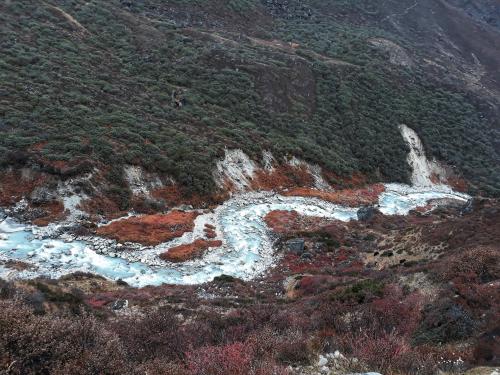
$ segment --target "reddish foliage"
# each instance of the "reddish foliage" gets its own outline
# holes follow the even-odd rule
[[[90,314],[83,312],[79,316],[61,317],[36,315],[28,308],[13,302],[0,300],[0,327],[0,368],[5,369],[2,373],[17,374],[86,374],[90,368],[94,374],[104,374],[132,373],[131,368],[127,361],[125,350],[114,333]]]
[[[340,269],[340,273],[344,275],[357,275],[361,273],[365,268],[365,264],[361,261],[357,260],[349,263],[347,267]]]
[[[212,239],[217,237],[217,235],[215,229],[216,229],[215,226],[209,224],[205,224],[204,232],[207,238]]]
[[[206,230],[204,231],[207,238],[212,239],[216,238],[217,236],[215,232],[214,231]]]
[[[256,190],[280,190],[301,186],[313,186],[314,182],[313,177],[306,167],[297,167],[289,165],[281,165],[271,171],[257,170],[252,183],[252,188]]]
[[[377,203],[380,195],[386,190],[383,184],[376,184],[365,188],[352,190],[348,189],[337,191],[333,191],[331,192],[308,188],[296,188],[283,193],[287,196],[292,196],[315,197],[334,203],[355,207],[362,205],[372,205]]]
[[[442,276],[444,280],[453,280],[456,282],[461,282],[468,283],[473,282],[478,283],[482,283],[494,280],[500,278],[500,264],[498,261],[499,250],[492,247],[480,247],[478,248],[470,249],[451,259],[449,263],[443,264],[446,268],[442,272]]]
[[[33,224],[40,226],[46,226],[52,222],[64,219],[65,215],[63,202],[57,201],[53,201],[43,204],[37,205],[37,208],[43,209],[46,214],[45,216],[33,220]]]
[[[384,290],[384,296],[371,302],[371,307],[372,311],[378,318],[383,328],[389,332],[396,331],[401,335],[409,337],[416,329],[421,319],[422,313],[421,313],[424,303],[424,298],[419,292],[415,292],[404,297],[401,287],[395,284],[387,284]]]
[[[97,196],[90,199],[84,201],[80,203],[81,209],[91,215],[97,215],[105,217],[107,219],[115,219],[120,217],[126,214],[126,212],[121,210],[116,202],[107,197],[103,196]]]
[[[312,273],[316,273],[332,265],[332,259],[325,255],[315,255],[313,262],[305,261],[298,256],[294,254],[286,254],[281,264],[289,269],[289,271],[295,274]]]
[[[467,192],[469,188],[469,184],[468,183],[465,179],[455,176],[448,176],[447,179],[447,184],[454,188],[454,190],[462,192]]]
[[[97,234],[115,239],[120,242],[135,242],[147,245],[156,245],[168,241],[194,229],[194,220],[200,214],[196,212],[190,212],[175,211],[162,215],[149,215],[138,217],[134,217],[113,222],[111,224],[98,228]]]
[[[500,281],[482,284],[458,282],[454,282],[454,290],[468,307],[475,309],[482,309],[487,310],[492,309],[496,302],[498,308],[500,308],[500,303],[497,298],[500,294]]]
[[[408,339],[395,333],[364,332],[350,337],[350,346],[352,351],[352,355],[364,362],[371,368],[375,368],[382,373],[387,374],[413,374],[432,375],[438,373],[438,361],[448,360],[450,363],[460,357],[460,353],[447,353],[446,350],[429,350],[425,347],[412,347]]]
[[[175,185],[170,185],[153,191],[152,194],[153,198],[162,199],[169,205],[177,205],[185,203],[186,204],[190,204],[195,202],[199,199],[195,198],[194,197],[193,202],[188,202],[185,195],[186,195],[182,189],[182,188],[174,184]]]
[[[351,252],[345,248],[340,248],[336,254],[334,261],[335,263],[339,263],[347,261],[351,255]]]
[[[195,207],[203,207],[208,203],[213,204],[220,203],[227,199],[228,197],[226,193],[215,193],[209,196],[203,196],[190,194],[186,192],[183,188],[175,184],[160,188],[152,191],[152,196],[157,199],[163,200],[169,206],[177,206],[183,204],[187,204],[191,205]]]
[[[46,177],[40,174],[36,174],[32,177],[25,177],[19,172],[8,171],[10,172],[0,173],[0,206],[9,206],[14,204],[24,197],[29,195],[36,187],[43,185],[46,181]]]
[[[109,300],[105,299],[101,299],[94,297],[88,298],[86,302],[92,307],[98,309],[104,307],[107,303],[111,302]]]
[[[312,275],[310,276],[304,276],[299,282],[296,287],[300,293],[300,295],[309,295],[318,294],[322,290],[329,287],[329,283],[333,278],[332,276],[322,275]]]
[[[264,218],[264,220],[269,227],[276,233],[283,234],[288,234],[296,232],[306,232],[317,231],[323,226],[330,223],[330,221],[326,219],[299,215],[296,211],[290,211],[276,210],[268,213]]]
[[[175,362],[171,362],[167,360],[157,358],[142,365],[138,369],[138,374],[157,375],[192,375],[188,369],[181,363]]]
[[[175,361],[183,358],[184,343],[178,319],[173,311],[167,308],[159,308],[158,310],[140,317],[134,316],[125,318],[117,322],[113,327],[122,341],[128,349],[128,355],[133,359],[138,361],[151,360],[158,358],[165,360]]]
[[[275,210],[277,211],[272,211],[267,214],[264,219],[266,223],[274,232],[279,233],[283,233],[289,230],[291,224],[297,220],[299,215],[296,211],[289,211]]]
[[[30,147],[29,148],[30,151],[38,151],[38,152],[44,149],[48,142],[46,141],[42,141],[34,144]]]
[[[450,248],[463,248],[478,247],[481,245],[496,247],[500,240],[500,210],[490,201],[478,201],[474,203],[475,208],[472,212],[462,217],[453,217],[442,221],[434,225],[423,226],[423,235],[430,244],[434,245],[438,245],[444,242]]]
[[[193,375],[246,375],[251,373],[252,351],[249,347],[242,343],[234,343],[223,346],[207,346],[187,353],[187,360],[188,366]]]
[[[88,297],[87,297],[85,301],[91,306],[98,309],[103,307],[109,304],[120,297],[120,292],[104,292],[102,293],[92,294]]]
[[[435,206],[432,204],[426,204],[428,205],[417,207],[416,206],[415,211],[422,213],[424,213],[432,209]]]
[[[376,364],[377,369],[386,371],[395,367],[396,361],[404,355],[412,351],[412,349],[409,343],[406,339],[399,335],[391,333],[385,334],[380,332],[373,335],[366,333],[362,333],[353,338],[352,345],[354,356],[370,364]]]
[[[201,256],[204,252],[210,248],[220,247],[222,245],[222,241],[218,240],[212,241],[207,241],[202,239],[198,239],[191,244],[181,245],[170,249],[166,252],[161,254],[160,257],[161,259],[172,262],[183,262]]]

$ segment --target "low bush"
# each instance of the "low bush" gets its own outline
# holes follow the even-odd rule
[[[477,324],[474,320],[470,313],[466,311],[463,307],[455,303],[450,299],[442,299],[426,306],[423,312],[423,319],[414,335],[414,343],[418,344],[429,343],[437,344],[442,343],[447,343],[466,338],[470,336]]]
[[[87,374],[91,373],[112,374],[126,373],[131,370],[126,359],[125,352],[117,336],[109,331],[93,317],[86,313],[82,313],[79,317],[70,319],[62,317],[34,315],[32,311],[24,306],[12,301],[0,301],[0,353],[0,368],[4,369],[9,368],[9,374],[27,375],[32,374]]]
[[[332,298],[337,299],[341,301],[354,301],[357,303],[363,303],[368,300],[377,296],[381,296],[383,292],[384,284],[378,281],[370,280],[364,280],[350,287],[346,288],[339,293],[332,296]]]
[[[234,343],[223,346],[207,346],[187,353],[187,361],[190,372],[194,375],[244,375],[251,374],[252,364],[252,351],[242,343]]]
[[[450,261],[444,264],[445,268],[441,278],[448,281],[455,280],[456,282],[471,283],[486,283],[500,278],[500,264],[498,261],[498,250],[494,248],[484,247],[467,250],[458,256],[453,257]]]

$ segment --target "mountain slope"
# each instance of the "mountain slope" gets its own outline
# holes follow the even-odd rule
[[[181,196],[209,196],[216,190],[212,171],[226,148],[243,150],[255,160],[261,160],[263,150],[269,150],[279,162],[284,157],[299,157],[341,177],[361,173],[370,181],[408,181],[408,167],[405,161],[407,147],[397,128],[404,123],[418,132],[429,154],[453,167],[455,173],[466,178],[472,190],[498,195],[500,183],[497,111],[498,99],[498,31],[446,2],[418,2],[274,1],[234,0],[230,1],[107,1],[53,0],[36,4],[25,0],[0,4],[2,42],[0,64],[0,133],[1,166],[6,169],[26,167],[52,181],[92,173],[90,181],[81,187],[89,195],[103,194],[124,209],[134,204],[124,171],[129,165],[138,166],[179,188]],[[470,29],[457,27],[465,22]]]

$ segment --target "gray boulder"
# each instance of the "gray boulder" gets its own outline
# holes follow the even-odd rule
[[[301,255],[304,251],[305,247],[305,243],[304,239],[294,239],[287,241],[286,244],[288,251],[298,255]]]
[[[376,210],[374,207],[370,206],[360,208],[357,212],[357,217],[359,221],[368,221],[375,215],[376,211]]]
[[[461,213],[462,215],[471,213],[474,209],[474,200],[475,199],[471,198],[467,200],[467,201],[463,206],[461,210]]]
[[[113,303],[112,308],[114,310],[120,310],[128,307],[128,300],[124,299],[118,299]]]

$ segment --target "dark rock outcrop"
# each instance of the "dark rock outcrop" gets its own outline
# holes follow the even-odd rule
[[[287,241],[286,245],[289,252],[299,255],[304,253],[305,247],[305,243],[304,239],[293,239],[288,241]]]
[[[365,222],[370,220],[373,218],[377,211],[374,207],[370,206],[366,206],[368,207],[363,207],[358,210],[357,212],[357,216],[359,221],[363,221]]]

